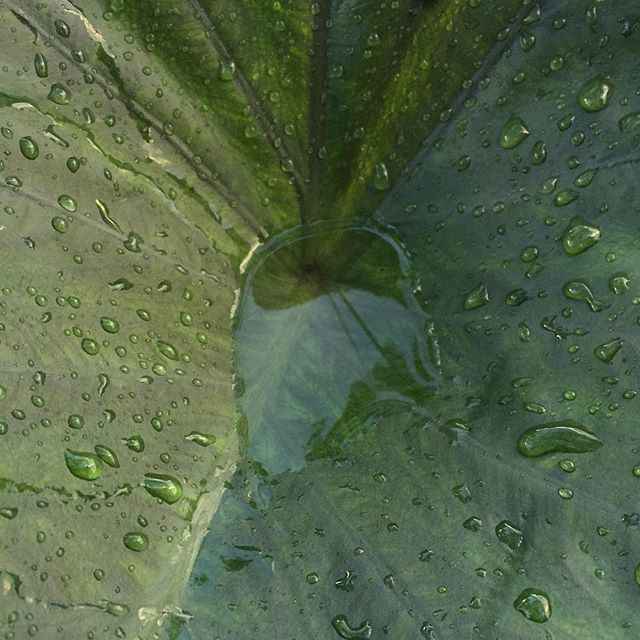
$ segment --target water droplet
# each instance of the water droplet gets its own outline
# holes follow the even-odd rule
[[[460,500],[461,502],[466,504],[472,500],[472,496],[466,484],[461,484],[463,485],[458,485],[453,488],[453,492],[454,496]]]
[[[207,447],[216,442],[216,436],[212,434],[207,434],[195,431],[193,431],[184,438],[199,445],[205,447]]]
[[[108,465],[114,468],[119,468],[120,466],[119,461],[115,452],[110,448],[104,445],[98,445],[100,444],[94,446],[94,450],[97,456],[104,462]]]
[[[34,68],[37,76],[41,78],[46,78],[48,75],[48,65],[45,57],[40,53],[36,53],[34,57]]]
[[[135,452],[139,453],[144,451],[145,446],[144,439],[139,435],[134,435],[124,439],[122,441],[128,448]]]
[[[620,131],[625,133],[635,131],[640,129],[640,112],[635,112],[624,115],[619,121],[619,127]]]
[[[64,454],[66,465],[70,472],[75,476],[81,479],[88,480],[95,480],[101,476],[103,469],[103,464],[101,459],[93,453],[74,451],[66,449]]]
[[[168,358],[172,360],[177,360],[179,359],[177,350],[170,344],[159,340],[157,343],[157,347],[161,354]]]
[[[593,246],[600,240],[601,234],[600,229],[589,222],[579,215],[572,219],[562,235],[562,242],[565,252],[572,256],[579,254]]]
[[[369,622],[365,621],[356,626],[351,626],[346,616],[341,614],[333,617],[332,624],[338,636],[346,640],[370,640],[372,633],[372,628]]]
[[[109,374],[101,373],[98,376],[98,386],[97,390],[99,398],[100,396],[101,398],[110,384],[110,379],[108,375]]]
[[[592,170],[587,170],[582,173],[574,179],[573,184],[580,188],[585,188],[589,186],[593,180],[598,171],[597,169],[590,169]]]
[[[503,520],[496,526],[495,531],[498,540],[514,551],[520,548],[524,541],[524,534],[518,527],[505,520]]]
[[[578,102],[582,109],[588,112],[596,112],[604,109],[607,105],[614,89],[614,85],[602,76],[597,76],[583,85],[578,94]]]
[[[545,144],[542,140],[535,143],[535,144],[532,150],[532,161],[534,165],[539,165],[543,163],[546,159],[547,155],[547,149]]]
[[[486,284],[480,283],[472,290],[466,294],[465,300],[463,305],[465,310],[472,310],[484,306],[490,302],[489,293]]]
[[[224,81],[229,81],[233,80],[236,70],[236,66],[234,61],[221,59],[219,62],[218,75],[219,80]]]
[[[529,620],[536,623],[543,623],[549,620],[551,613],[551,603],[547,594],[535,588],[528,588],[521,592],[514,602],[514,607]]]
[[[578,192],[571,189],[563,189],[556,194],[554,198],[554,205],[558,207],[566,206],[576,200],[579,196]]]
[[[120,328],[119,322],[113,318],[109,317],[100,317],[100,324],[103,330],[108,333],[113,334],[117,333]]]
[[[71,414],[68,418],[67,422],[69,427],[73,429],[81,429],[84,427],[85,423],[83,416],[75,414]]]
[[[603,443],[595,434],[585,429],[580,425],[569,420],[544,424],[526,429],[520,436],[518,442],[518,449],[524,456],[532,458],[555,452],[576,453],[592,452],[600,448]]]
[[[54,24],[57,34],[64,38],[68,38],[70,34],[70,29],[67,23],[60,19],[55,19]]]
[[[19,139],[19,147],[21,152],[26,159],[33,160],[37,158],[39,154],[39,148],[37,143],[30,136],[26,136]]]
[[[51,225],[57,232],[62,233],[66,233],[69,229],[69,224],[67,220],[59,216],[55,216],[51,221]]]
[[[530,132],[526,124],[519,116],[514,115],[509,118],[502,131],[500,139],[500,144],[503,148],[508,150],[516,147],[524,141],[529,136]]]
[[[13,519],[17,516],[18,512],[18,508],[0,508],[0,516],[1,516],[9,520]]]
[[[505,298],[505,303],[509,306],[518,306],[524,303],[528,298],[527,291],[521,288],[517,288],[508,292]]]
[[[384,190],[388,189],[390,185],[390,181],[388,173],[388,169],[384,163],[380,162],[375,165],[374,174],[374,178],[373,182],[374,186],[377,190]]]
[[[629,289],[629,285],[630,279],[627,273],[618,273],[611,276],[608,282],[608,285],[610,289],[614,294],[619,295],[623,294]]]
[[[99,351],[99,346],[98,342],[92,339],[88,338],[83,338],[81,342],[81,347],[83,351],[89,355],[97,355]]]
[[[147,492],[154,497],[158,498],[169,504],[179,501],[183,494],[182,484],[175,478],[168,475],[148,473],[144,476],[143,485]]]
[[[69,195],[63,194],[58,197],[58,203],[61,207],[67,211],[72,213],[77,210],[77,204],[73,198]]]
[[[123,291],[130,290],[134,286],[132,282],[125,278],[119,278],[112,282],[108,283],[111,290],[116,291]]]
[[[624,344],[624,340],[621,338],[615,338],[614,340],[608,341],[597,346],[594,350],[594,355],[600,360],[605,363],[611,363],[618,352]]]
[[[147,535],[143,533],[139,532],[127,532],[123,537],[123,542],[126,547],[131,550],[136,552],[140,552],[148,548],[149,542]]]
[[[65,105],[69,103],[71,98],[71,94],[69,90],[61,84],[56,83],[51,86],[48,96],[48,99],[54,103],[60,105]]]
[[[598,312],[606,308],[610,305],[597,299],[590,288],[587,283],[581,280],[577,280],[573,281],[569,281],[563,285],[563,292],[567,299],[586,302],[592,312]]]

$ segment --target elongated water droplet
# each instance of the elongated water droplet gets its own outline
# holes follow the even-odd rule
[[[180,500],[183,494],[182,484],[177,479],[169,475],[149,473],[144,476],[143,485],[147,492],[154,497],[158,498],[169,504],[172,504]]]
[[[600,240],[601,236],[600,229],[580,216],[577,216],[572,219],[562,235],[562,242],[565,252],[572,256],[581,253],[593,246]]]
[[[101,459],[93,453],[87,452],[74,451],[66,449],[64,454],[66,465],[70,472],[78,478],[90,481],[100,477],[103,470],[103,464]]]
[[[465,300],[463,305],[465,310],[472,310],[484,306],[490,302],[489,293],[486,284],[480,282],[476,287],[466,294]]]
[[[179,359],[177,350],[170,344],[159,340],[157,343],[157,347],[161,354],[168,358],[172,360],[177,360]]]
[[[208,434],[200,432],[194,431],[185,436],[187,440],[195,443],[203,447],[207,447],[215,443],[216,439],[216,436],[212,434]]]
[[[381,162],[376,164],[374,171],[374,178],[373,182],[374,186],[377,190],[384,190],[388,189],[390,185],[390,181],[387,168],[384,163]]]
[[[144,451],[145,446],[144,439],[139,435],[135,435],[129,437],[122,440],[125,445],[130,449],[138,453]]]
[[[65,105],[69,103],[71,98],[71,94],[69,90],[61,84],[56,83],[51,86],[48,96],[48,99],[52,102],[59,105]]]
[[[26,136],[19,139],[19,147],[22,154],[26,159],[33,160],[37,158],[39,154],[39,148],[37,143],[30,136]]]
[[[118,332],[120,328],[119,322],[115,319],[110,317],[100,317],[100,324],[103,330],[107,333],[114,334]]]
[[[106,204],[101,199],[96,199],[95,202],[102,220],[108,226],[119,233],[123,234],[123,232],[119,225],[111,218],[109,210]]]
[[[109,283],[108,283],[111,290],[116,291],[125,291],[130,289],[134,286],[132,282],[125,278],[119,278],[114,281]]]
[[[594,350],[594,355],[600,360],[605,363],[611,363],[618,352],[624,344],[624,340],[621,338],[616,338],[612,340],[598,345]]]
[[[55,19],[54,24],[57,34],[64,38],[68,38],[70,34],[70,29],[67,23],[60,19]]]
[[[535,143],[532,152],[532,161],[534,165],[539,165],[543,163],[546,159],[547,155],[547,149],[545,144],[542,140]]]
[[[357,626],[351,626],[348,621],[345,615],[339,614],[333,618],[332,625],[339,637],[348,640],[370,640],[372,633],[372,629],[371,624],[367,621],[362,622]]]
[[[115,468],[119,468],[120,466],[119,461],[115,452],[110,448],[104,445],[98,445],[100,444],[94,446],[94,450],[97,456],[104,462],[108,465]]]
[[[13,519],[17,516],[18,512],[18,508],[13,507],[15,508],[7,507],[9,508],[1,508],[0,511],[0,516],[1,516],[9,520]]]
[[[555,452],[580,453],[592,452],[602,447],[602,441],[593,433],[585,429],[580,425],[570,420],[544,424],[526,429],[519,437],[518,446],[520,453],[527,457],[532,458]]]
[[[73,198],[69,195],[63,194],[58,197],[58,203],[61,207],[67,211],[72,213],[77,210],[77,204]]]
[[[521,592],[514,602],[514,606],[524,617],[533,622],[538,623],[543,623],[549,620],[552,612],[549,596],[544,592],[534,588],[528,588]]]
[[[97,390],[99,398],[100,396],[101,398],[110,384],[110,379],[108,375],[109,374],[101,373],[98,376],[98,388]]]
[[[514,551],[520,548],[524,541],[524,534],[518,527],[503,519],[496,527],[495,532],[498,540]]]
[[[590,169],[592,170],[587,170],[582,173],[574,179],[573,184],[580,188],[585,188],[589,186],[593,180],[598,171],[597,169]]]
[[[556,194],[554,198],[554,205],[558,207],[566,206],[577,199],[579,196],[578,192],[571,189],[563,189]]]
[[[604,109],[608,104],[615,86],[602,76],[597,76],[583,85],[578,94],[578,102],[582,109],[588,112],[596,112]]]
[[[627,114],[620,119],[618,124],[619,124],[619,130],[625,133],[640,130],[640,111],[638,112],[634,112]]]
[[[136,552],[140,552],[148,548],[149,542],[147,535],[141,532],[127,532],[123,537],[123,542],[126,547],[131,550]]]
[[[589,307],[592,312],[598,312],[606,308],[610,305],[597,299],[587,283],[581,280],[568,281],[563,286],[563,293],[568,299],[585,302]]]
[[[48,66],[47,61],[43,54],[37,52],[34,57],[34,68],[37,76],[41,78],[46,78],[48,75]]]
[[[508,150],[516,147],[524,141],[529,136],[530,132],[526,124],[519,116],[514,115],[509,118],[502,131],[500,139],[500,144],[503,148]]]

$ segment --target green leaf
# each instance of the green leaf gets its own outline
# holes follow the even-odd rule
[[[0,5],[1,246],[5,257],[0,286],[0,570],[1,628],[9,638],[304,638],[628,638],[636,634],[639,554],[636,488],[640,471],[634,405],[637,401],[635,187],[638,128],[637,13],[632,1],[396,0],[386,2],[174,0],[3,1]]]

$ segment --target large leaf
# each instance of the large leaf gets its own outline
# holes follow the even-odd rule
[[[636,488],[640,471],[633,413],[637,386],[634,162],[638,143],[637,10],[632,2],[346,1],[99,0],[37,2],[0,1],[4,69],[0,77],[3,207],[2,357],[0,627],[10,637],[315,638],[626,638],[638,632],[636,566],[640,557]],[[235,369],[231,350],[235,310]],[[262,239],[286,231],[257,250]]]

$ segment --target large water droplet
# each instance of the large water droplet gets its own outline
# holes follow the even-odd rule
[[[538,457],[548,453],[557,452],[582,453],[594,451],[600,448],[603,443],[595,434],[585,429],[580,425],[569,420],[544,424],[526,429],[520,436],[518,442],[518,450],[526,457]]]
[[[169,475],[149,473],[144,476],[143,485],[147,492],[154,497],[158,498],[169,504],[179,501],[183,494],[182,484],[177,479]]]
[[[30,136],[26,136],[19,139],[19,146],[20,150],[24,157],[30,160],[33,160],[37,158],[39,154],[39,148],[37,143]]]
[[[465,300],[463,306],[465,310],[472,310],[484,306],[490,302],[489,293],[486,284],[480,283],[472,290],[466,294]]]
[[[91,481],[100,477],[103,470],[103,464],[101,459],[93,453],[87,452],[74,451],[66,449],[64,454],[66,466],[73,475],[81,479]]]
[[[568,299],[585,302],[592,312],[598,312],[610,306],[606,303],[597,299],[587,283],[581,280],[568,281],[563,286],[563,293]]]
[[[48,99],[56,104],[61,105],[65,105],[69,103],[71,98],[71,94],[69,90],[61,84],[56,83],[51,86],[48,96]]]
[[[333,618],[332,625],[338,635],[345,640],[368,640],[371,638],[372,628],[369,622],[365,621],[357,626],[351,626],[348,621],[345,615],[339,614]]]
[[[624,344],[624,340],[618,337],[610,341],[608,341],[597,346],[594,350],[594,355],[600,360],[605,363],[611,363],[618,352]]]
[[[114,334],[118,332],[120,328],[119,322],[115,319],[110,317],[100,317],[100,324],[103,330],[107,333]]]
[[[543,623],[549,620],[551,613],[551,603],[547,594],[535,588],[528,588],[521,592],[514,602],[514,607],[529,620],[536,623]]]
[[[161,354],[168,358],[172,360],[179,360],[178,353],[174,346],[166,342],[159,340],[157,343],[157,347]]]
[[[216,439],[215,435],[200,432],[194,431],[185,436],[185,439],[204,447],[207,447],[214,443],[215,443]]]
[[[48,65],[45,57],[40,53],[36,53],[34,57],[34,68],[38,77],[42,78],[46,78],[48,75]]]
[[[503,128],[500,139],[500,144],[503,148],[508,150],[516,147],[524,141],[529,136],[530,132],[526,124],[519,116],[513,115],[509,119]]]
[[[604,109],[607,105],[611,97],[614,87],[614,85],[602,76],[597,76],[583,85],[578,94],[578,102],[583,110],[590,112],[596,112]]]
[[[495,530],[498,540],[514,551],[520,548],[524,541],[524,534],[518,527],[505,520],[504,520],[497,525]]]
[[[148,547],[149,543],[147,535],[143,533],[139,532],[127,532],[123,537],[124,546],[133,551],[140,552],[144,550]]]
[[[562,235],[562,242],[565,252],[572,256],[579,254],[593,246],[600,240],[601,234],[600,229],[580,216],[577,216],[572,219]]]

